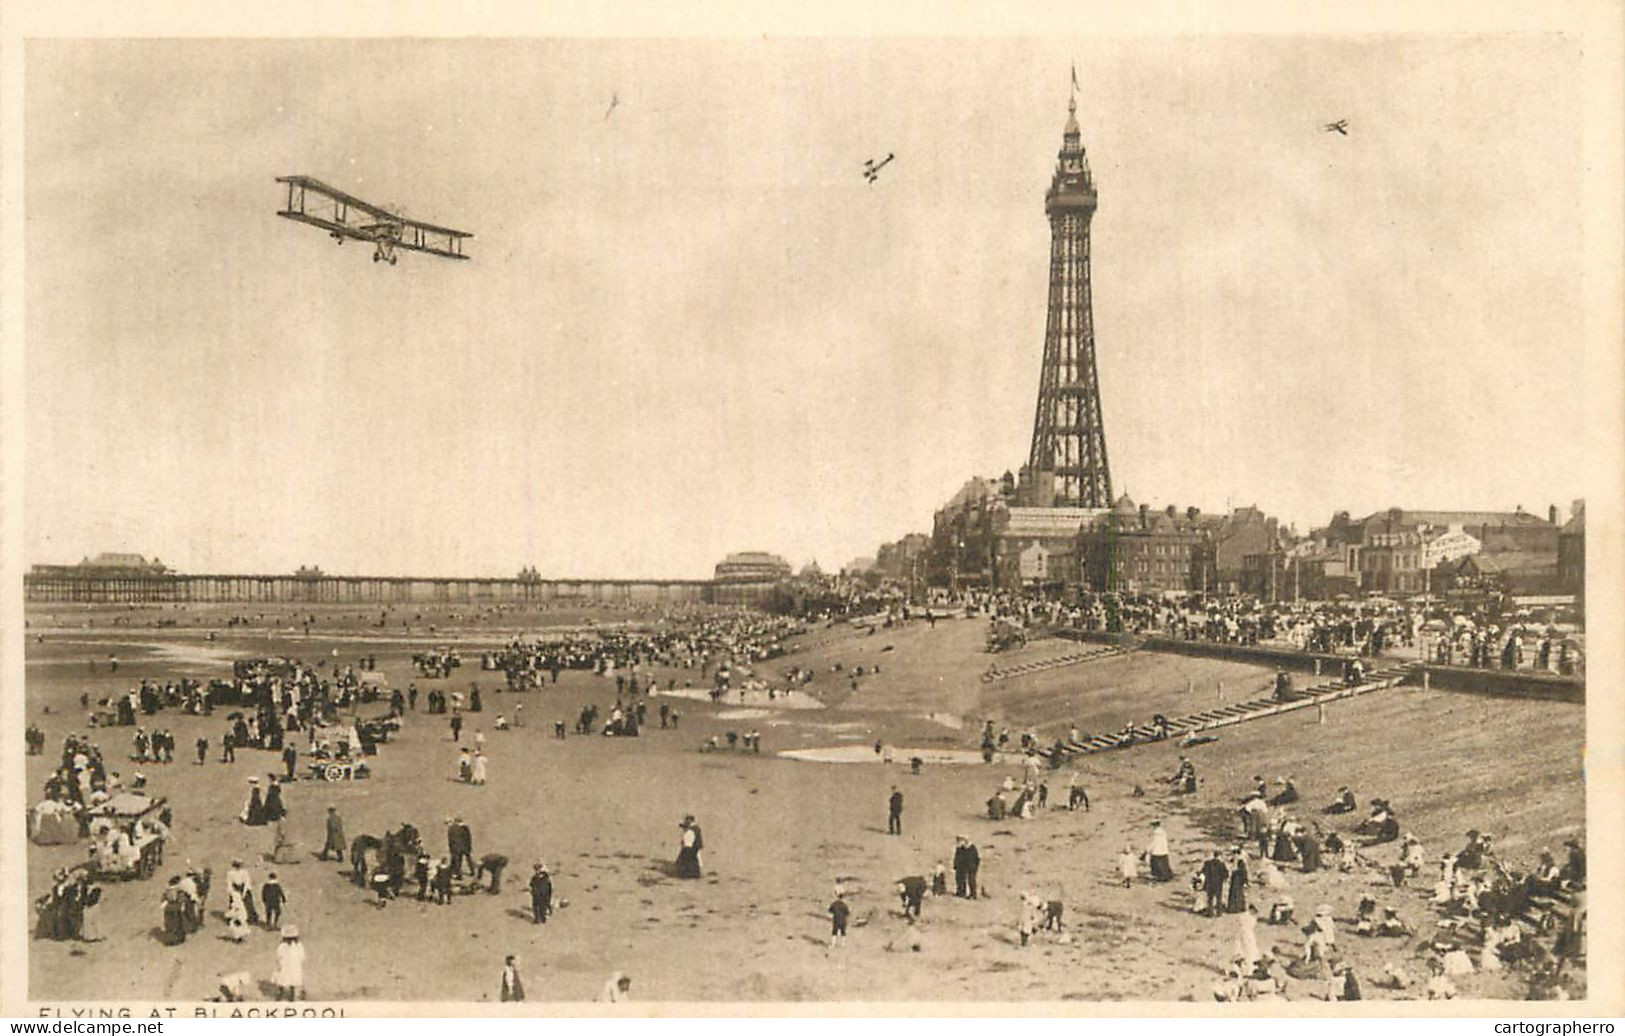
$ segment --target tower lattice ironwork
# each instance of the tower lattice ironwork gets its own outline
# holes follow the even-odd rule
[[[1046,195],[1046,209],[1052,229],[1047,324],[1041,377],[1028,468],[1030,503],[1039,506],[1106,508],[1113,502],[1097,375],[1090,275],[1090,223],[1097,206],[1097,194],[1081,139],[1074,98],[1071,102],[1052,185]]]

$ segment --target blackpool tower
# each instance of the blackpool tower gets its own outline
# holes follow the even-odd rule
[[[1075,98],[1071,101],[1053,181],[1045,200],[1052,233],[1047,321],[1041,376],[1029,459],[1023,474],[1022,501],[1030,506],[1051,507],[1108,508],[1113,504],[1096,366],[1090,278],[1090,223],[1097,206],[1097,195],[1080,137]]]

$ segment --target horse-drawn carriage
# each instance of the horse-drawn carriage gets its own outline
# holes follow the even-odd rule
[[[364,754],[376,754],[376,745],[387,742],[402,726],[400,718],[391,712],[383,715],[362,721],[357,724],[357,732],[361,742]]]
[[[414,654],[411,661],[421,677],[428,679],[433,678],[449,678],[452,670],[462,665],[460,656],[454,648],[442,645],[430,651]]]
[[[149,878],[162,864],[169,831],[167,817],[167,800],[133,792],[123,792],[87,810],[92,841],[86,868],[92,878]]]
[[[371,769],[365,761],[353,759],[314,760],[308,764],[311,779],[334,782],[364,779],[371,775]]]
[[[1010,619],[1001,617],[995,619],[989,629],[987,637],[987,652],[996,653],[1025,646],[1027,642],[1026,631],[1022,625]]]
[[[288,658],[237,659],[233,664],[233,673],[236,680],[249,681],[277,678],[285,680],[292,679],[298,673],[298,663]]]

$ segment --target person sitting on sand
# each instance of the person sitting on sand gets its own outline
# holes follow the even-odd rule
[[[1346,962],[1341,962],[1333,968],[1334,978],[1328,989],[1328,1000],[1347,1001],[1357,1001],[1363,999],[1361,988],[1352,967]]]
[[[1465,847],[1457,853],[1455,859],[1455,867],[1459,870],[1476,870],[1483,867],[1485,857],[1489,850],[1490,840],[1488,836],[1481,835],[1477,830],[1468,830]]]
[[[1440,959],[1429,957],[1428,964],[1430,977],[1424,986],[1424,995],[1427,1000],[1445,1000],[1457,998],[1458,991],[1455,985],[1444,973],[1444,965]]]
[[[1325,814],[1334,815],[1354,812],[1357,808],[1357,800],[1349,787],[1344,786],[1340,788],[1338,796],[1324,810]]]
[[[1402,838],[1400,864],[1407,876],[1412,877],[1419,875],[1425,864],[1426,856],[1423,846],[1413,834],[1406,832]]]
[[[1181,756],[1177,771],[1169,780],[1178,794],[1194,794],[1197,788],[1197,778],[1195,766],[1188,757]]]
[[[1392,961],[1384,963],[1382,977],[1372,982],[1375,986],[1385,989],[1399,991],[1411,988],[1415,980],[1403,966]]]
[[[1214,1000],[1218,1002],[1239,1002],[1251,999],[1251,984],[1244,976],[1244,968],[1233,963],[1213,985],[1212,989]]]
[[[1271,806],[1281,807],[1296,803],[1300,799],[1292,777],[1280,777],[1276,783],[1282,786],[1281,790],[1268,801]]]
[[[1271,907],[1266,921],[1271,925],[1287,925],[1294,923],[1295,907],[1291,896],[1282,894]]]
[[[1375,898],[1368,893],[1363,893],[1357,906],[1356,917],[1353,930],[1356,935],[1367,937],[1375,935],[1378,918],[1378,904]]]
[[[632,998],[630,993],[632,982],[631,978],[622,972],[616,972],[606,983],[599,995],[598,1002],[607,1003],[616,1003],[627,1002]]]
[[[1555,861],[1555,856],[1549,848],[1543,848],[1540,853],[1538,864],[1528,880],[1528,887],[1531,894],[1550,896],[1557,894],[1562,888],[1561,871]]]

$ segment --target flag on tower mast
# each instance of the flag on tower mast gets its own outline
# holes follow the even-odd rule
[[[1075,62],[1071,67],[1071,87],[1074,94],[1079,90],[1079,85],[1077,80]]]

